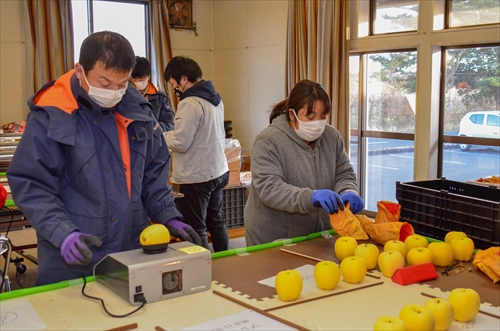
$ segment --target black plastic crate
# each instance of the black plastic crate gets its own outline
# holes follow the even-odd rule
[[[226,222],[226,226],[228,229],[233,228],[244,227],[244,209],[246,201],[246,187],[234,187],[232,188],[227,188],[223,190],[223,197],[222,206],[221,210],[224,215]]]
[[[415,232],[429,237],[442,240],[449,231],[463,231],[474,241],[476,248],[484,249],[500,245],[500,189],[443,179],[402,183],[396,182],[396,197],[401,207],[400,221],[410,223],[414,228]]]

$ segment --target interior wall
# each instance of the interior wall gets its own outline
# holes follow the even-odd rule
[[[212,0],[193,0],[193,19],[197,24],[197,37],[193,30],[181,29],[170,29],[172,49],[174,55],[186,55],[197,61],[202,69],[204,78],[213,81],[225,104],[225,118],[233,122],[232,136],[239,140],[244,153],[249,153],[257,134],[268,125],[269,112],[272,106],[285,98],[285,57],[288,1],[279,0]],[[24,29],[29,26],[24,1],[12,0],[0,0],[1,25],[0,106],[0,124],[26,119],[28,109],[26,103],[32,93],[32,75],[24,63],[30,51],[26,44]]]
[[[30,96],[33,84],[31,79],[32,75],[28,73],[25,64],[25,60],[27,52],[25,45],[25,35],[24,31],[26,20],[26,16],[25,1],[11,0],[1,0],[0,3],[0,125],[12,122],[18,122],[26,119],[28,111],[27,100]]]
[[[285,57],[288,1],[276,0],[235,1],[231,0],[215,0],[211,1],[195,0],[193,4],[193,19],[197,24],[197,37],[192,30],[170,29],[173,54],[188,56],[197,61],[202,69],[204,79],[212,80],[225,105],[225,120],[232,120],[232,136],[240,141],[243,153],[249,153],[257,134],[268,125],[269,112],[272,106],[285,98]]]
[[[193,0],[193,20],[197,26],[196,35],[194,31],[190,29],[177,29],[171,28],[170,32],[172,51],[174,56],[183,55],[195,60],[201,68],[203,73],[203,79],[208,80],[214,80],[213,60],[212,23],[212,1],[200,0]]]
[[[247,1],[215,0],[212,2],[213,24],[214,72],[216,86],[223,99],[225,107],[225,118],[232,121],[232,133],[234,138],[240,141],[243,153],[250,152],[256,135],[268,125],[270,110],[273,105],[285,99],[286,32],[287,26],[288,1],[258,0]]]

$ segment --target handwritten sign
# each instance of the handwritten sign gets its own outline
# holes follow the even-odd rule
[[[218,331],[241,330],[296,330],[294,328],[251,310],[247,310],[242,312],[208,322],[196,325],[182,330],[199,330]]]
[[[6,300],[1,302],[0,321],[0,330],[4,331],[9,330],[39,330],[46,329],[47,327],[35,310],[27,298],[22,298],[18,299]]]

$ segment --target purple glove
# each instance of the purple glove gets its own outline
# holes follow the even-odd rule
[[[364,203],[362,199],[356,192],[350,191],[345,191],[339,194],[344,204],[350,203],[350,209],[354,215],[360,212],[364,207]]]
[[[319,207],[321,206],[327,213],[332,214],[337,212],[340,207],[340,210],[344,210],[344,206],[340,197],[337,193],[331,190],[317,190],[313,192],[312,198],[312,202],[314,206]]]
[[[184,241],[188,241],[197,245],[202,246],[202,240],[193,228],[189,225],[174,218],[168,221],[165,225],[169,231],[171,235]]]
[[[85,265],[89,264],[92,260],[92,253],[88,245],[91,244],[99,248],[102,244],[101,240],[97,237],[93,235],[86,234],[76,231],[71,233],[65,238],[60,247],[62,256],[64,260],[67,264],[74,265]]]

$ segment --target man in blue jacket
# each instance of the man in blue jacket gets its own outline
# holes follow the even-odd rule
[[[129,42],[121,35],[108,31],[93,33],[82,42],[79,60],[74,69],[46,85],[29,100],[30,111],[25,131],[9,167],[7,175],[14,200],[36,231],[38,244],[38,275],[36,286],[90,275],[95,264],[107,254],[139,248],[139,236],[152,220],[165,225],[173,236],[201,245],[201,240],[192,227],[182,222],[183,218],[175,206],[171,188],[168,183],[170,156],[159,125],[152,114],[152,107],[135,88],[128,84],[131,73],[135,65],[135,55]]]
[[[148,59],[144,57],[136,56],[136,64],[131,76],[131,80],[139,92],[150,102],[153,107],[153,113],[154,115],[165,132],[170,131],[174,129],[174,116],[168,96],[165,93],[154,86],[150,79],[151,75],[151,65]]]

